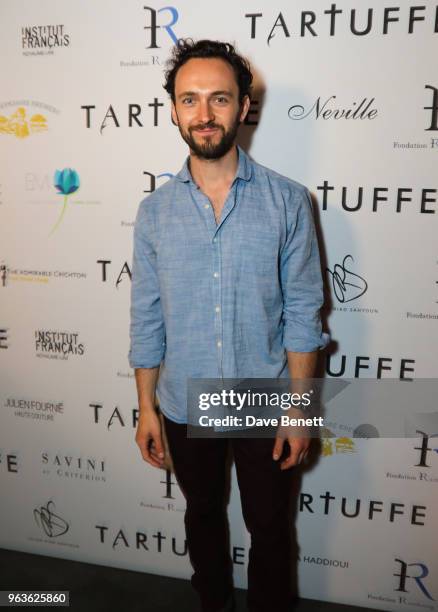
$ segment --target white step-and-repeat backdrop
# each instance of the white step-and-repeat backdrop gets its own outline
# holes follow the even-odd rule
[[[134,441],[137,412],[135,382],[127,361],[133,221],[140,201],[180,169],[188,151],[170,117],[170,103],[162,87],[164,63],[177,37],[210,38],[232,41],[251,60],[257,80],[249,120],[241,129],[240,142],[257,161],[307,185],[313,196],[327,288],[325,323],[333,339],[325,366],[327,377],[419,379],[437,376],[438,260],[437,242],[438,136],[438,8],[435,2],[322,0],[254,2],[223,0],[219,4],[192,0],[168,3],[99,1],[3,0],[0,6],[1,76],[0,113],[0,486],[0,543],[2,547],[180,577],[191,576],[183,525],[184,500],[172,474],[149,467],[142,460]],[[388,610],[438,610],[437,500],[438,486],[438,431],[427,430],[419,438],[368,440],[346,435],[325,440],[318,463],[303,476],[296,507],[296,529],[299,546],[298,579],[301,596]],[[233,471],[230,513],[236,585],[245,586],[249,539],[241,517],[238,491]]]

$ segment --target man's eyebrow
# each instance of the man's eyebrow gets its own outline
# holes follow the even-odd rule
[[[192,96],[196,95],[196,92],[190,91],[186,91],[176,96],[179,98],[181,98],[187,96]]]
[[[227,90],[216,90],[211,93],[211,96],[224,95],[226,95],[230,97],[234,97],[231,91]],[[198,92],[190,91],[185,91],[178,95],[178,99],[180,99],[187,96],[196,96]]]
[[[227,90],[217,90],[213,92],[212,91],[212,95],[226,95],[230,97],[234,96],[233,95],[231,91]]]

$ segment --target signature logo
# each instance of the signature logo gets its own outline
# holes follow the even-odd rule
[[[347,258],[354,262],[352,255],[346,255],[341,264],[336,264],[332,272],[329,268],[327,268],[332,280],[333,290],[338,301],[344,303],[352,301],[362,296],[368,290],[368,284],[365,279],[349,270],[346,265]]]
[[[67,532],[69,528],[69,524],[62,518],[58,515],[54,513],[54,501],[49,501],[46,506],[42,506],[39,508],[34,509],[34,517],[38,526],[43,529],[46,535],[50,537],[57,537]]]
[[[0,115],[0,133],[13,135],[18,138],[25,138],[32,134],[47,131],[47,119],[41,114],[34,114],[28,119],[26,116],[26,109],[23,107],[19,107],[15,112],[8,117]]]

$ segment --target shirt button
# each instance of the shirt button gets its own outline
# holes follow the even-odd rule
[[[216,243],[217,241],[217,239],[215,238],[213,238],[213,243]]]
[[[219,273],[218,272],[214,272],[213,276],[215,277],[213,278],[218,278],[219,277]]]
[[[222,345],[221,341],[218,341],[217,344],[218,347],[221,347]]]
[[[215,312],[219,313],[220,311],[220,307],[218,306],[215,307]]]
[[[204,207],[205,209],[209,209],[210,207],[210,205],[209,204],[205,204]]]

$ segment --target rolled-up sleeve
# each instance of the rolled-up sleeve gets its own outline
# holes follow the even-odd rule
[[[128,355],[129,364],[133,368],[152,368],[160,365],[165,353],[165,328],[161,306],[159,286],[156,265],[156,252],[153,245],[154,223],[151,215],[146,213],[148,203],[144,201],[140,204],[137,214],[134,227],[134,243],[133,248],[132,271],[130,322],[130,347]]]
[[[323,286],[318,245],[313,217],[313,211],[310,195],[307,188],[293,191],[287,203],[288,233],[280,255],[280,277],[283,295],[283,345],[286,350],[296,352],[311,352],[325,347],[328,343],[330,338],[328,334],[322,332],[320,309],[323,303]]]

